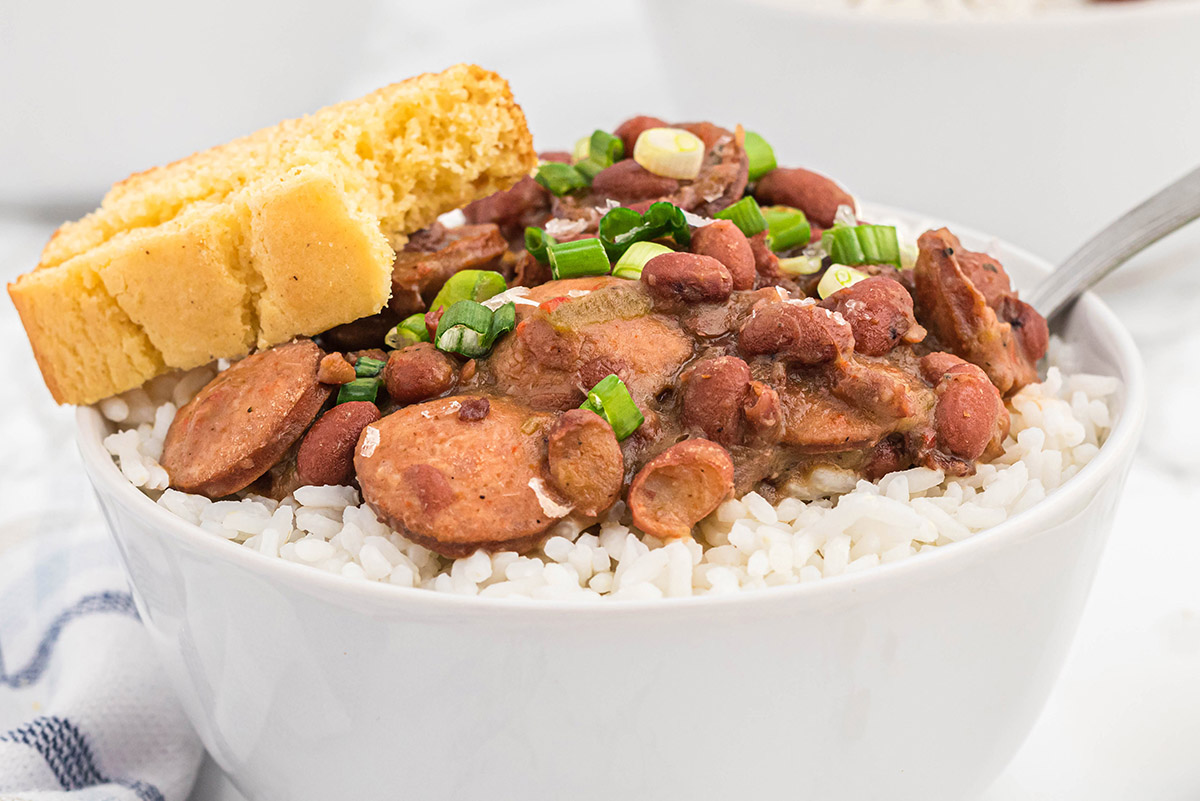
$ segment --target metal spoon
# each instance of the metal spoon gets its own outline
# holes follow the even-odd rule
[[[1200,168],[1196,168],[1111,223],[1067,258],[1057,270],[1030,291],[1025,299],[1049,321],[1078,297],[1130,258],[1155,242],[1200,217]]]

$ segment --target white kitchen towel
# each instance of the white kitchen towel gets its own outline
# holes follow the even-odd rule
[[[191,791],[203,750],[170,690],[140,620],[118,561],[117,549],[97,519],[80,527],[77,518],[56,529],[49,529],[18,546],[0,552],[0,799],[30,801],[184,801]]]

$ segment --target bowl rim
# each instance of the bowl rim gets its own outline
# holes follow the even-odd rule
[[[1037,504],[976,535],[903,560],[878,565],[868,570],[824,578],[818,581],[724,594],[638,600],[589,600],[483,598],[348,578],[299,563],[265,555],[216,536],[165,509],[127,480],[101,442],[107,422],[94,406],[81,406],[76,409],[77,444],[86,470],[98,495],[111,497],[164,536],[176,537],[182,544],[213,559],[225,561],[268,580],[284,582],[307,593],[379,610],[490,615],[596,615],[644,614],[649,610],[706,614],[714,610],[771,604],[804,598],[820,603],[869,590],[890,591],[889,585],[949,570],[1028,537],[1040,535],[1062,510],[1072,508],[1110,476],[1131,464],[1146,410],[1147,400],[1142,359],[1132,337],[1114,314],[1094,293],[1087,293],[1077,304],[1096,317],[1098,330],[1108,330],[1113,353],[1112,371],[1123,376],[1123,404],[1117,421],[1097,455],[1074,476]],[[1014,257],[1044,276],[1053,269],[1047,261],[1003,240],[936,218],[876,204],[865,204],[869,212],[920,225],[937,219],[965,240],[996,247],[1004,257]],[[111,530],[113,517],[106,515]]]
[[[949,16],[941,12],[907,14],[894,12],[872,13],[849,7],[791,5],[785,0],[740,0],[745,4],[800,17],[872,27],[895,28],[900,27],[919,28],[930,27],[942,32],[965,32],[985,28],[993,30],[1007,29],[1014,33],[1027,32],[1032,28],[1043,28],[1064,32],[1075,32],[1078,26],[1119,27],[1137,21],[1170,23],[1179,19],[1200,17],[1200,3],[1189,0],[1141,0],[1125,3],[1109,3],[1083,2],[1077,7],[1053,8],[1026,13],[970,12]],[[657,5],[664,5],[664,0],[658,0]]]

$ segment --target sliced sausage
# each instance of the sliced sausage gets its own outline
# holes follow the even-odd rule
[[[630,487],[628,498],[634,524],[643,531],[662,539],[676,539],[690,536],[692,527],[709,514],[733,493],[733,461],[727,451],[718,444],[702,439],[689,439],[673,445],[649,461],[638,473]]]
[[[924,338],[924,330],[916,323],[911,295],[897,281],[881,276],[872,276],[834,293],[819,304],[824,308],[839,313],[851,326],[855,342],[855,351],[867,355],[879,356],[887,353],[902,341],[915,342]]]
[[[785,205],[800,209],[810,221],[823,228],[831,227],[834,223],[838,206],[843,205],[854,207],[853,199],[847,192],[829,178],[808,170],[798,169],[776,168],[761,178],[754,189],[754,195],[763,205]]]
[[[369,401],[358,401],[339,404],[321,415],[305,435],[297,452],[296,469],[300,481],[307,485],[347,485],[354,479],[353,460],[355,446],[364,427],[379,420],[381,415],[377,406]]]
[[[419,342],[391,353],[383,372],[384,384],[392,400],[401,405],[415,403],[436,397],[450,390],[455,383],[457,362],[428,342]]]
[[[446,557],[463,557],[478,549],[528,551],[540,541],[546,529],[568,509],[548,493],[544,430],[554,421],[552,415],[537,413],[509,401],[491,398],[487,415],[483,419],[463,421],[459,414],[466,397],[453,397],[405,407],[364,428],[353,460],[364,499],[383,519],[415,541]]]
[[[316,416],[332,392],[332,386],[320,383],[317,373],[323,353],[312,340],[298,340],[251,355],[221,373],[178,412],[166,435],[161,462],[171,479],[172,488],[217,499],[245,488],[279,461]]]
[[[747,238],[733,222],[728,220],[719,220],[697,229],[693,233],[690,248],[693,253],[710,257],[722,263],[731,274],[733,290],[744,290],[753,289],[755,281],[755,255]]]
[[[396,255],[392,275],[392,296],[387,307],[394,313],[402,316],[424,310],[448,279],[461,270],[486,268],[503,255],[509,246],[496,224],[462,226],[446,230],[444,245],[434,252],[404,251]]]
[[[778,354],[786,360],[807,366],[813,366],[837,361],[848,356],[854,347],[855,341],[849,324],[814,303],[782,302],[760,302],[749,319],[744,323],[739,335],[738,344],[742,353],[748,356]]]
[[[550,475],[554,485],[578,511],[587,516],[596,517],[615,503],[623,486],[624,466],[622,453],[612,428],[607,421],[589,410],[575,409],[564,413],[555,423],[550,433],[548,443],[548,462]]]

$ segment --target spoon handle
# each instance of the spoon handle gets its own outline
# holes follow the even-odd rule
[[[1030,292],[1026,300],[1048,319],[1131,257],[1160,239],[1200,217],[1200,168],[1197,168],[1149,198],[1107,226],[1077,250],[1050,275]]]

